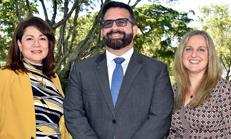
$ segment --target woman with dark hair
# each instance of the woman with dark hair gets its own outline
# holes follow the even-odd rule
[[[221,77],[221,70],[218,57],[217,56],[214,44],[212,39],[207,32],[199,30],[194,30],[187,33],[183,38],[177,49],[175,56],[174,65],[176,83],[173,88],[175,97],[174,110],[172,117],[172,121],[171,125],[170,132],[168,139],[231,139],[231,83]]]
[[[68,135],[64,125],[63,114],[63,102],[64,96],[58,76],[54,73],[55,63],[53,51],[54,51],[55,41],[54,32],[46,22],[40,18],[36,17],[32,17],[19,23],[15,30],[10,48],[6,65],[0,71],[1,80],[0,81],[0,138],[5,139],[9,138],[16,139],[29,139],[33,138],[40,139],[56,139],[67,138]]]

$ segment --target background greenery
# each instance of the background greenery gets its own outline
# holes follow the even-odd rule
[[[31,16],[39,16],[46,20],[52,27],[55,31],[57,40],[55,54],[57,65],[56,71],[61,79],[63,87],[65,88],[69,72],[72,64],[88,57],[104,51],[104,47],[100,35],[100,17],[101,11],[96,9],[95,7],[102,7],[107,0],[52,0],[47,1],[41,0],[1,0],[0,5],[0,65],[4,65],[5,60],[13,32],[19,21]],[[175,50],[178,43],[182,36],[191,29],[188,24],[193,21],[187,16],[195,12],[191,11],[187,13],[183,13],[170,8],[165,7],[161,5],[160,1],[156,0],[150,0],[150,4],[137,7],[141,0],[135,0],[132,2],[128,1],[128,4],[132,6],[134,10],[138,26],[140,30],[135,40],[135,48],[142,53],[150,57],[163,61],[168,65],[170,74],[172,78],[172,64]],[[197,18],[201,22],[201,27],[195,27],[195,29],[203,29],[209,32],[213,38],[223,66],[224,68],[224,78],[230,80],[231,74],[231,18],[228,5],[213,5],[201,8],[202,16]],[[177,1],[175,0],[164,0],[170,2]]]

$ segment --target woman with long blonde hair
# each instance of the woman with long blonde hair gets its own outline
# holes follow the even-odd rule
[[[177,49],[175,56],[174,65],[176,83],[173,88],[175,97],[175,104],[169,136],[166,138],[170,139],[174,139],[207,138],[231,138],[231,83],[221,77],[221,70],[218,57],[217,56],[214,44],[212,39],[207,32],[199,30],[195,30],[187,33],[183,38]]]

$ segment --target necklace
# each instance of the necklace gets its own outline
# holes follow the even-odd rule
[[[29,74],[30,74],[30,78],[32,78],[32,84],[33,84],[38,87],[42,89],[45,89],[47,85],[46,86],[46,81],[44,81],[44,78],[47,78],[43,76],[46,76],[42,74],[42,64],[40,65],[34,65],[24,62],[23,61],[24,66],[30,71]]]
[[[46,88],[46,84],[43,80],[43,76],[42,78],[39,82],[38,80],[39,84],[39,87],[43,88],[42,89]]]
[[[47,87],[46,82],[44,79],[44,77],[38,75],[32,74],[30,75],[33,80],[32,83],[33,84],[39,88],[43,89],[43,90]]]

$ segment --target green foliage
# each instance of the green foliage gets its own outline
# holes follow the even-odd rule
[[[13,34],[13,32],[16,26],[20,20],[30,15],[30,11],[27,8],[25,1],[7,0],[3,0],[1,4],[0,5],[0,25],[1,23],[0,30],[0,61],[6,58],[7,50],[10,44],[11,38]],[[30,5],[34,13],[36,13],[37,9],[35,4],[32,4]]]
[[[231,19],[230,10],[228,5],[222,5],[213,5],[205,7],[202,8],[201,11],[203,14],[201,18],[200,16],[200,22],[202,23],[203,27],[204,30],[208,31],[208,32],[212,37],[214,41],[215,45],[221,61],[221,63],[224,69],[224,77],[228,80],[230,80],[231,76]]]
[[[98,5],[102,6],[107,0],[102,1],[98,0],[72,0],[66,1],[62,0],[52,1],[46,1],[46,5],[43,0],[25,0],[21,1],[13,0],[4,0],[0,5],[1,10],[0,13],[0,25],[1,23],[0,32],[0,62],[4,59],[7,53],[7,48],[9,45],[13,31],[19,21],[29,16],[36,15],[41,17],[47,21],[52,26],[56,33],[56,38],[57,42],[56,44],[55,55],[58,63],[56,71],[59,75],[64,87],[67,80],[71,65],[74,62],[96,54],[104,50],[100,32],[100,18],[101,11],[95,12],[93,9]],[[137,24],[140,30],[135,40],[135,48],[146,55],[160,60],[166,63],[171,67],[173,56],[174,56],[175,46],[174,42],[177,42],[182,35],[190,29],[186,25],[192,20],[187,17],[187,13],[180,13],[170,8],[168,8],[156,4],[148,5],[138,8],[134,8]],[[140,2],[140,0],[136,0],[134,6]],[[156,2],[157,0],[152,0]],[[168,0],[173,1],[175,0]]]
[[[180,13],[170,8],[163,7],[162,5],[158,5],[154,4],[152,5],[148,5],[138,8],[135,9],[135,12],[137,24],[140,30],[140,32],[135,40],[136,48],[146,55],[153,58],[158,59],[168,64],[171,72],[171,70],[172,65],[171,64],[173,60],[175,49],[175,44],[174,40],[177,41],[188,31],[191,29],[186,25],[192,20],[187,17],[187,13]]]

